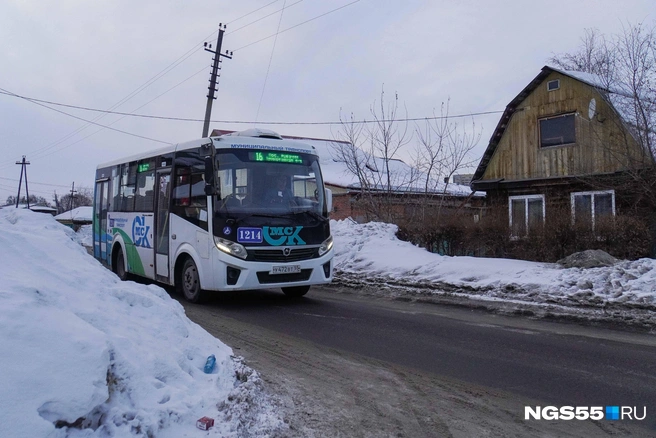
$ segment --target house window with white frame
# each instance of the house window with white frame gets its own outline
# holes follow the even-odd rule
[[[509,196],[509,214],[511,237],[518,238],[527,236],[532,230],[536,230],[539,226],[543,226],[545,218],[545,199],[544,195],[524,195],[520,196]]]
[[[575,225],[589,225],[594,232],[596,222],[597,224],[601,219],[615,216],[615,195],[614,190],[601,191],[577,192],[571,193],[571,200],[572,222]]]

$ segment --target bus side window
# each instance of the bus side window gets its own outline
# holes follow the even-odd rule
[[[173,204],[171,212],[206,230],[208,229],[207,218],[207,198],[204,191],[205,184],[202,172],[197,172],[192,173],[192,167],[186,166],[177,168],[174,181],[173,194]]]
[[[155,183],[154,170],[149,172],[144,172],[139,174],[137,178],[137,187],[135,199],[135,211],[148,212],[152,212],[154,208],[154,181]]]
[[[155,161],[153,158],[148,160],[142,160],[139,164],[136,176],[135,211],[152,212],[154,208]]]
[[[113,199],[110,205],[109,211],[120,211],[121,206],[120,205],[120,195],[119,190],[120,184],[120,180],[119,176],[120,172],[120,165],[112,168],[112,178],[111,176],[112,185],[111,194],[113,195]]]
[[[128,165],[124,164],[122,168],[121,178],[120,195],[121,202],[119,211],[130,212],[134,211],[134,197],[136,178],[137,163],[133,162]]]
[[[174,201],[173,206],[188,206],[190,202],[190,176],[188,172],[190,170],[187,168],[178,168],[174,182],[173,197]]]
[[[190,205],[197,207],[203,207],[203,208],[207,206],[207,198],[204,191],[205,184],[204,177],[203,173],[196,173],[191,175],[191,182]]]

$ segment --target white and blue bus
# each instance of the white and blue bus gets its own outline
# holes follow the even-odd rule
[[[199,302],[210,291],[243,290],[278,287],[288,296],[298,297],[306,294],[311,285],[329,283],[332,279],[333,240],[330,231],[328,213],[331,209],[332,197],[330,190],[324,188],[317,153],[313,146],[288,140],[271,131],[253,129],[233,134],[201,139],[99,165],[96,170],[93,223],[93,255],[122,279],[132,274],[174,286],[190,302]]]

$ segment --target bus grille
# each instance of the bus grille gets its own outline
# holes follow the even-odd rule
[[[318,248],[292,248],[289,255],[285,257],[282,247],[281,249],[263,250],[248,250],[249,256],[249,260],[261,262],[273,262],[278,263],[293,262],[311,259],[318,257]]]
[[[303,269],[300,273],[286,274],[280,274],[272,275],[265,271],[257,272],[257,276],[260,284],[269,284],[290,282],[301,281],[307,281],[310,277],[313,269]]]

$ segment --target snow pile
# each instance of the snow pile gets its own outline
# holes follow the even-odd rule
[[[232,350],[186,317],[183,308],[158,286],[123,282],[86,253],[71,229],[59,224],[50,216],[17,209],[3,209],[0,213],[0,325],[0,362],[0,437],[53,437],[138,436],[177,437],[200,432],[205,436],[242,436],[245,430],[252,436],[265,436],[282,424],[262,390],[257,374],[232,357]],[[201,432],[195,426],[196,420],[205,415],[216,419],[215,427],[208,432]],[[217,360],[214,372],[206,375],[202,370],[209,354],[214,354]]]
[[[585,269],[573,268],[564,270],[558,279],[558,283],[548,290],[555,296],[561,296],[578,297],[598,302],[606,302],[623,303],[656,308],[656,260],[650,259],[642,259],[634,261],[623,261],[609,267]]]
[[[481,299],[533,303],[545,303],[572,306],[602,306],[608,303],[630,305],[656,310],[656,261],[651,259],[621,262],[609,267],[586,269],[573,268],[563,269],[559,265],[507,259],[441,256],[396,238],[397,226],[378,222],[358,224],[350,220],[331,221],[331,229],[335,239],[335,260],[336,282],[352,286],[367,285],[413,288],[429,291],[433,294],[449,294]]]
[[[82,225],[78,230],[75,236],[75,240],[81,245],[85,247],[91,248],[93,245],[92,225]]]

